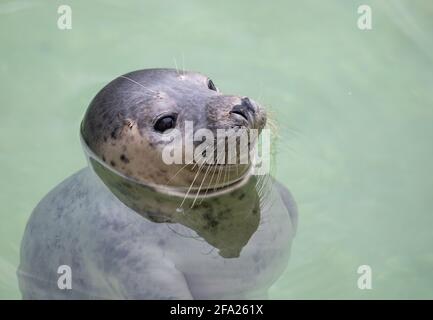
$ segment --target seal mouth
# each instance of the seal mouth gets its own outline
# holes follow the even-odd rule
[[[246,128],[249,128],[250,125],[251,127],[254,122],[254,119],[252,115],[250,113],[240,109],[241,110],[232,110],[230,113],[235,115],[242,120],[242,119],[245,120],[248,125],[247,124]]]
[[[254,104],[249,98],[245,97],[241,99],[241,103],[234,106],[230,112],[230,114],[234,115],[240,120],[246,121],[246,127],[249,128],[254,128],[257,118],[256,120],[257,110],[257,106],[254,106]]]
[[[196,190],[192,193],[190,198],[196,198],[197,196],[200,198],[204,198],[211,197],[219,195],[230,192],[231,191],[244,185],[249,179],[251,175],[247,174],[247,175],[243,176],[239,179],[230,182],[224,185],[220,186],[211,187],[207,188],[203,188]],[[184,195],[181,196],[184,197]]]

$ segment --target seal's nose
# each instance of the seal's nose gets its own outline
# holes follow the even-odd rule
[[[251,121],[255,114],[255,109],[253,104],[249,98],[244,96],[241,100],[241,104],[238,104],[233,107],[231,111],[232,114],[235,114],[239,115],[249,122]]]
[[[251,100],[247,97],[243,97],[241,100],[242,102],[242,106],[246,107],[250,113],[251,112],[253,114],[255,113],[255,109],[253,104]]]

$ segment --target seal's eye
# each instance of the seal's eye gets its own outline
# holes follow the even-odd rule
[[[208,82],[208,87],[210,90],[217,91],[217,89],[212,80],[209,79]]]
[[[154,129],[159,132],[163,132],[169,129],[172,129],[175,125],[176,119],[174,116],[168,115],[170,116],[164,116],[157,120],[154,126]]]

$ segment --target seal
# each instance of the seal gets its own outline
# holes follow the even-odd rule
[[[188,140],[196,150],[202,142],[192,137],[203,129],[216,135],[221,130],[256,130],[260,133],[266,125],[266,113],[263,107],[248,97],[222,94],[208,77],[198,73],[171,69],[145,69],[126,74],[115,79],[104,87],[90,103],[81,125],[80,135],[89,166],[72,175],[48,193],[35,208],[29,220],[22,240],[20,265],[17,272],[23,299],[183,299],[262,298],[286,267],[297,223],[297,207],[289,191],[269,175],[257,176],[251,173],[251,162],[241,162],[241,153],[237,154],[235,164],[228,163],[228,140],[211,139],[212,146],[224,146],[222,153],[216,148],[199,149],[201,154],[214,155],[214,162],[201,162],[193,159],[179,163],[167,163],[162,160],[169,145],[175,152],[186,149]],[[59,268],[63,266],[68,266],[70,286],[59,286]],[[188,123],[194,123],[194,129],[189,133],[186,129]],[[240,148],[240,139],[235,139],[236,151]],[[257,141],[249,140],[249,147]]]

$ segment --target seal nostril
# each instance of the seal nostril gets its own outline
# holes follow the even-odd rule
[[[249,98],[247,97],[243,97],[241,100],[242,105],[246,107],[248,111],[252,112],[254,114],[256,110],[255,109],[253,104]]]
[[[240,115],[241,116],[246,120],[248,121],[248,118],[246,114],[240,110],[232,110],[231,113]]]
[[[243,105],[238,105],[234,106],[231,112],[229,113],[233,113],[239,115],[243,118],[248,121],[248,117],[247,113],[248,113],[247,107],[246,107],[242,104]]]

